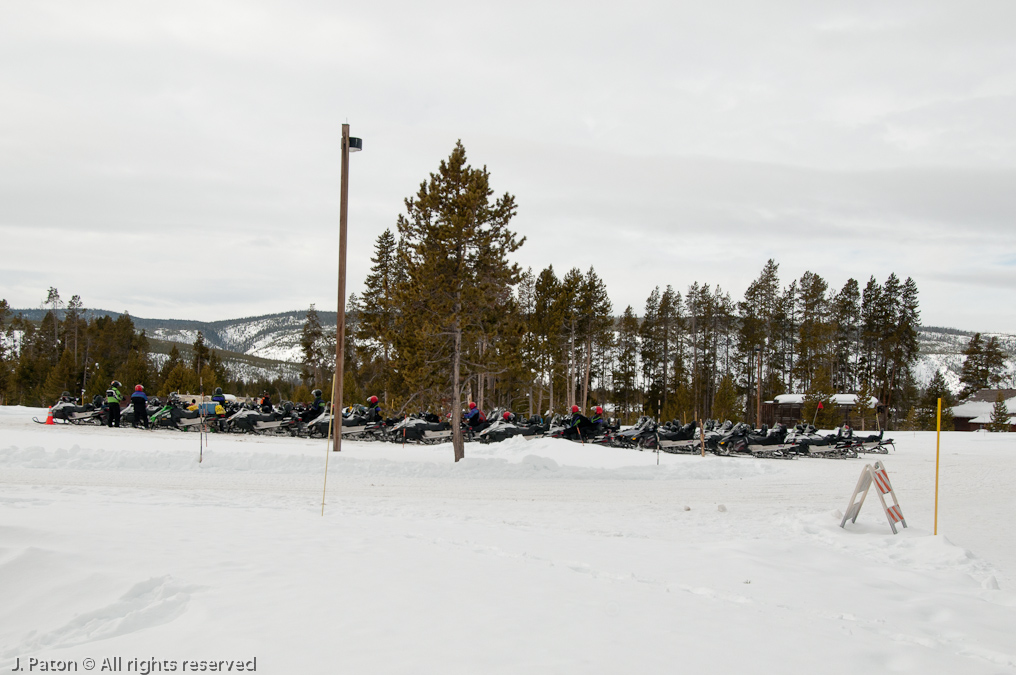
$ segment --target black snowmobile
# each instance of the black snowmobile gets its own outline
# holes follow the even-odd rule
[[[103,397],[99,393],[94,397],[92,404],[78,405],[68,392],[64,392],[60,399],[52,408],[53,419],[62,423],[101,425],[105,424],[106,414],[103,408]],[[36,422],[44,425],[46,421],[41,421],[36,418],[32,418]]]
[[[682,426],[676,419],[657,428],[656,445],[660,450],[673,454],[687,454],[698,453],[701,449],[701,440],[697,421],[692,421]]]
[[[410,442],[430,444],[446,442],[452,439],[453,431],[450,424],[446,422],[441,422],[439,417],[431,412],[416,416],[409,416],[393,425],[388,435],[389,439],[395,442]]]
[[[484,443],[499,442],[515,436],[521,436],[526,440],[530,440],[536,437],[538,433],[537,428],[528,424],[521,424],[517,422],[515,416],[511,414],[507,419],[503,414],[475,436],[477,440]]]

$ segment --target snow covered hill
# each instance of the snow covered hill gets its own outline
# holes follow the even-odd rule
[[[924,384],[930,381],[936,371],[941,371],[952,391],[957,392],[961,389],[959,380],[964,358],[962,353],[975,332],[939,327],[921,327],[919,335],[920,345],[920,358],[915,368],[915,375],[919,383]],[[995,336],[999,339],[1008,355],[1009,387],[1016,383],[1016,335],[1001,333],[982,333],[982,337]]]

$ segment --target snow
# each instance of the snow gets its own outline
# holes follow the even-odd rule
[[[1016,434],[943,433],[939,536],[932,536],[935,434],[897,433],[896,453],[853,460],[772,460],[660,455],[586,446],[551,439],[466,447],[467,459],[454,465],[449,445],[422,447],[348,442],[330,456],[326,513],[320,516],[325,442],[283,438],[212,436],[198,464],[198,434],[36,425],[46,410],[0,407],[0,672],[34,658],[76,660],[103,658],[257,660],[258,673],[559,672],[999,673],[1016,671],[1016,543],[1008,533],[1016,503]],[[863,464],[884,459],[910,527],[894,537],[872,494],[855,524],[838,525]]]

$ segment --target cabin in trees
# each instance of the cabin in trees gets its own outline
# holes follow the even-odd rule
[[[770,424],[780,423],[790,428],[803,420],[803,410],[805,398],[805,394],[783,394],[775,397],[774,401],[766,401],[764,408],[764,417],[763,422]],[[850,416],[857,402],[857,394],[835,394],[832,398],[838,410],[840,418],[843,422],[854,426],[855,422]],[[873,396],[870,400],[870,408],[874,410],[878,403],[878,399]]]
[[[963,403],[952,407],[955,430],[960,431],[978,431],[987,428],[991,421],[993,411],[997,398],[1000,393],[1005,401],[1007,410],[1016,414],[1016,389],[982,389],[972,395]],[[1016,432],[1016,415],[1009,417],[1010,431]]]

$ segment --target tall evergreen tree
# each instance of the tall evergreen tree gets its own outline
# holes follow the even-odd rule
[[[406,199],[407,216],[399,215],[398,230],[407,247],[402,262],[406,269],[406,283],[399,289],[403,314],[411,313],[417,317],[422,343],[415,354],[417,371],[433,386],[450,386],[452,416],[457,417],[462,405],[462,384],[468,373],[464,357],[468,345],[476,343],[475,336],[481,328],[473,321],[493,302],[504,301],[503,290],[513,288],[519,279],[519,267],[506,259],[524,243],[507,226],[516,212],[515,198],[507,193],[493,202],[487,169],[474,169],[467,164],[465,148],[458,142],[447,160],[421,185],[415,197]],[[464,456],[463,440],[458,424],[453,424],[453,448],[456,462]]]
[[[192,370],[196,373],[201,373],[202,369],[208,362],[210,355],[210,350],[206,343],[202,332],[198,331],[197,336],[192,347]]]
[[[580,332],[584,354],[581,409],[587,410],[591,379],[594,367],[594,345],[603,345],[610,342],[613,327],[612,306],[605,284],[591,266],[580,284],[578,301],[580,325]]]
[[[995,432],[1010,432],[1010,414],[1008,410],[1004,395],[1000,391],[996,397],[990,419],[989,430]]]
[[[940,398],[942,402],[942,428],[948,430],[953,428],[953,416],[950,409],[954,402],[952,394],[944,377],[940,371],[936,371],[921,397],[916,409],[917,422],[919,429],[929,431],[936,430],[938,402]]]
[[[395,333],[397,329],[397,311],[395,291],[403,275],[399,264],[398,245],[391,229],[386,229],[377,238],[370,271],[365,281],[365,290],[362,296],[362,310],[357,339],[365,347],[366,357],[377,364],[377,368],[371,370],[368,379],[380,387],[381,397],[387,407],[389,392],[393,391],[395,371],[389,366],[394,357]]]
[[[632,309],[629,305],[624,311],[618,322],[616,368],[613,374],[614,392],[614,403],[626,418],[635,408],[638,403],[638,380],[639,334],[639,322]]]
[[[965,358],[960,377],[960,381],[963,385],[959,398],[964,399],[982,389],[999,387],[1005,379],[1006,363],[1006,355],[997,337],[993,336],[983,339],[981,333],[975,333],[963,352]]]
[[[323,386],[326,380],[324,368],[329,356],[324,350],[324,332],[314,303],[312,303],[306,313],[300,336],[300,344],[303,361],[303,366],[301,370],[301,377],[305,385]]]

